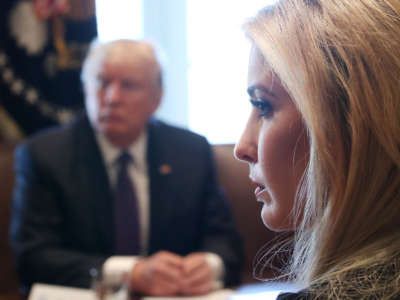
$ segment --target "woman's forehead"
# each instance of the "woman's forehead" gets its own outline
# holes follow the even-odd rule
[[[275,82],[280,82],[279,78],[268,63],[266,61],[262,53],[257,46],[253,46],[250,52],[248,72],[248,85],[254,85],[262,83],[266,85],[271,85]]]

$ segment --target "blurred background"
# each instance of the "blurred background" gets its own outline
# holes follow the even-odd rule
[[[80,65],[91,39],[110,40],[120,38],[146,38],[156,44],[162,54],[165,74],[165,92],[163,102],[157,114],[162,119],[205,135],[211,143],[233,143],[237,141],[250,111],[246,89],[247,63],[249,45],[240,26],[260,8],[275,1],[261,0],[236,1],[228,0],[112,0],[68,0],[69,8],[67,12],[41,19],[35,18],[35,4],[40,0],[3,0],[0,6],[1,20],[0,27],[2,39],[0,43],[0,130],[2,136],[27,136],[45,127],[66,122],[83,108],[83,97],[79,80]]]

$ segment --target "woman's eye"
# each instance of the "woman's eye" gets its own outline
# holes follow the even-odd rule
[[[273,108],[271,104],[268,101],[264,100],[258,100],[250,99],[250,102],[253,107],[260,111],[259,117],[268,117],[272,114],[273,110]]]

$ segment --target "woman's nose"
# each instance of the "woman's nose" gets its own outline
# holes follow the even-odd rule
[[[234,154],[235,158],[241,161],[247,162],[249,163],[253,163],[257,162],[257,138],[256,133],[252,131],[249,125],[249,123],[246,127],[246,128],[238,142],[235,146],[234,150]]]

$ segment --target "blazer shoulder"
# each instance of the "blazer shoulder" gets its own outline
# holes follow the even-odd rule
[[[45,129],[29,137],[20,144],[17,148],[29,148],[33,150],[38,149],[44,149],[42,148],[49,149],[56,148],[62,141],[66,141],[70,135],[70,130],[63,127],[53,127],[51,128]]]
[[[34,157],[42,157],[48,160],[60,158],[62,156],[69,153],[76,145],[77,138],[81,129],[82,122],[74,122],[61,126],[53,127],[45,129],[23,141],[20,145],[17,146],[16,151],[17,157],[20,152],[28,151],[31,152]]]
[[[166,124],[160,121],[159,121],[149,126],[148,156],[150,161],[166,161],[178,163],[184,165],[187,169],[190,165],[194,168],[199,168],[206,165],[211,161],[213,161],[213,156],[211,147],[206,138],[189,130]]]
[[[164,123],[164,122],[158,120],[152,122],[150,127],[151,129],[151,134],[157,137],[166,142],[173,143],[177,145],[189,147],[198,147],[201,145],[205,146],[209,146],[207,139],[203,136],[194,132],[190,131],[190,130]]]

